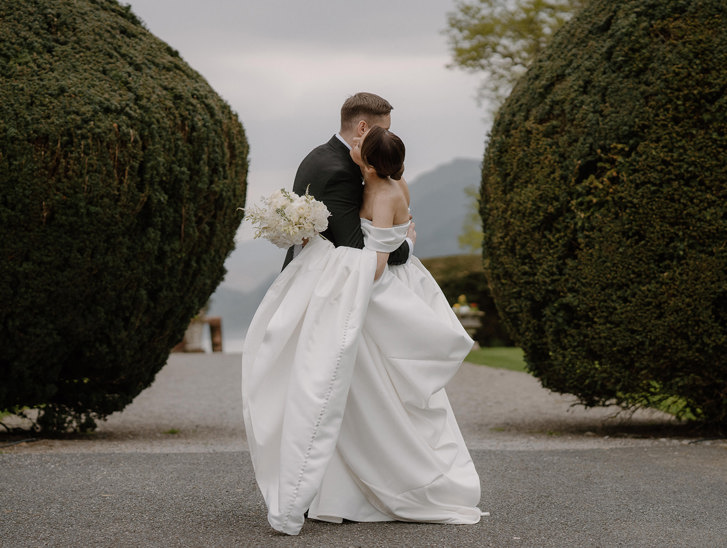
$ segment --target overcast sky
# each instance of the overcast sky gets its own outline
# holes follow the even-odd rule
[[[338,130],[340,107],[345,98],[358,91],[379,93],[393,104],[392,130],[401,136],[407,146],[406,175],[409,180],[457,157],[482,159],[488,127],[483,108],[474,101],[479,77],[446,67],[451,58],[444,34],[447,12],[454,10],[454,0],[368,0],[364,2],[337,0],[125,0],[151,32],[179,51],[186,62],[199,71],[240,116],[250,145],[248,204],[280,187],[290,188],[297,166],[310,149],[328,140]],[[250,230],[243,230],[243,239],[250,238]]]

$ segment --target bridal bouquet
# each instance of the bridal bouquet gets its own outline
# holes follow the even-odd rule
[[[295,193],[281,189],[262,199],[262,205],[254,205],[247,210],[247,217],[256,227],[255,238],[264,237],[280,248],[284,248],[303,243],[303,239],[309,239],[327,228],[330,212],[323,203],[317,200],[306,191],[306,195],[300,196]]]

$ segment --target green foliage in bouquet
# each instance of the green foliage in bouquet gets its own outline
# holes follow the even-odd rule
[[[91,429],[96,420],[124,407],[153,380],[174,345],[181,339],[189,321],[204,304],[224,275],[223,261],[234,247],[234,237],[241,218],[236,210],[245,200],[248,147],[242,125],[229,107],[175,51],[149,33],[129,9],[112,0],[7,0],[0,5],[0,303],[0,409],[39,408],[38,427],[48,430]]]
[[[562,29],[516,87],[497,116],[484,160],[481,193],[485,267],[499,311],[519,346],[523,347],[530,370],[550,389],[577,395],[589,407],[615,402],[625,407],[661,405],[666,401],[679,402],[678,412],[718,426],[727,424],[727,132],[727,4],[722,0],[595,0]]]

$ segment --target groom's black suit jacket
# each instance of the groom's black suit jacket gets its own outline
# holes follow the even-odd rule
[[[300,164],[294,180],[293,191],[300,196],[307,191],[318,200],[323,202],[331,213],[328,228],[321,234],[336,246],[363,248],[364,244],[359,215],[363,197],[363,188],[360,167],[351,159],[349,149],[334,135],[328,142],[313,149]],[[409,247],[406,240],[399,248],[390,254],[389,265],[403,264],[409,258]],[[283,268],[293,259],[293,248],[290,248],[286,256]]]

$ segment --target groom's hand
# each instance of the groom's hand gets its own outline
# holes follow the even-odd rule
[[[412,220],[408,228],[407,235],[406,237],[410,239],[412,241],[412,245],[416,243],[416,237],[415,224]]]

